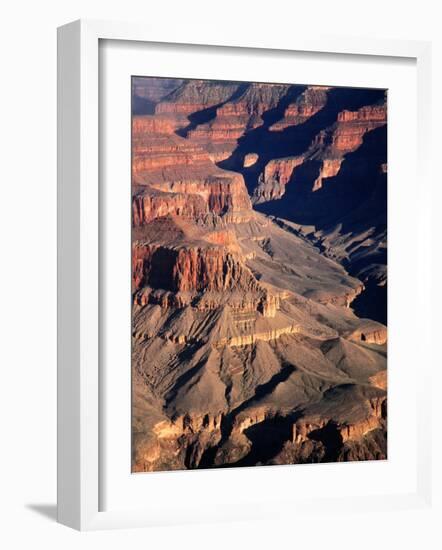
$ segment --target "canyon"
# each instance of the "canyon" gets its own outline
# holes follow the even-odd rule
[[[385,90],[340,88],[321,86],[171,79],[135,77],[132,84],[132,472],[358,460],[387,459],[387,349],[386,302],[387,280],[387,149],[386,145],[387,105]]]

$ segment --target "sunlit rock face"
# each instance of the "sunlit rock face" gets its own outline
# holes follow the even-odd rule
[[[251,210],[250,200],[241,175],[218,168],[211,160],[206,150],[200,146],[175,134],[173,130],[174,126],[169,120],[154,116],[134,116],[132,126],[132,167],[133,189],[133,225],[141,225],[168,214],[188,217],[195,219],[212,213],[217,215]]]
[[[383,91],[303,85],[139,78],[133,79],[132,154],[132,471],[136,472],[233,466],[386,459],[387,385],[387,328],[372,307],[386,300],[386,98]]]
[[[248,168],[248,167],[252,166],[258,161],[259,157],[257,154],[253,153],[249,153],[249,154],[245,156],[244,161],[244,165],[243,163],[244,168]]]
[[[329,88],[322,86],[309,86],[295,101],[287,106],[281,119],[273,123],[269,129],[272,131],[280,131],[290,126],[294,126],[304,123],[310,118],[324,108],[327,102],[327,92]]]
[[[227,159],[238,145],[238,141],[247,131],[264,125],[263,115],[277,106],[289,89],[289,85],[275,85],[270,87],[263,84],[251,84],[247,85],[239,85],[231,97],[221,102],[214,112],[214,117],[206,123],[198,124],[195,128],[189,129],[187,136],[194,141],[198,142],[205,146],[213,161],[218,162]],[[213,93],[219,97],[218,86],[213,86]],[[246,163],[250,161],[251,156]]]
[[[386,125],[387,121],[386,102],[379,105],[361,107],[356,111],[350,111],[346,110],[339,112],[335,123],[319,132],[314,138],[310,146],[302,155],[275,159],[270,160],[264,168],[254,193],[255,202],[263,202],[277,198],[283,195],[285,191],[285,186],[290,180],[296,185],[296,176],[295,169],[305,163],[316,162],[319,168],[318,174],[311,187],[311,192],[322,188],[324,180],[338,175],[345,157],[349,153],[356,151],[362,144],[365,135],[369,132]],[[284,116],[284,126],[272,125],[271,130],[289,127],[289,119],[294,126],[306,121],[302,118],[288,118]],[[386,164],[381,164],[378,168],[386,174]],[[316,110],[306,112],[315,114]],[[309,114],[308,118],[313,114]]]
[[[298,157],[286,157],[270,160],[266,165],[258,180],[258,184],[255,189],[252,197],[255,204],[272,200],[280,199],[285,194],[285,187],[291,178],[295,168],[304,162],[304,157],[300,156]]]

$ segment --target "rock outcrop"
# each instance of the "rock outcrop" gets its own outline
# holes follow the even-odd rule
[[[133,117],[133,155],[132,159],[133,195],[133,224],[140,225],[163,215],[174,214],[197,218],[212,213],[220,215],[250,210],[251,204],[241,175],[220,169],[210,159],[207,152],[201,147],[172,133],[172,127],[161,118],[157,120],[155,116]]]
[[[304,123],[310,118],[324,108],[327,102],[327,92],[329,88],[325,86],[309,86],[294,102],[289,104],[285,110],[283,118],[270,126],[270,131],[280,131],[290,126],[295,126]]]
[[[259,157],[256,153],[250,153],[245,156],[243,166],[246,168],[252,166],[258,161]]]
[[[177,88],[156,105],[155,110],[155,116],[162,120],[166,120],[173,124],[175,129],[179,131],[185,136],[199,123],[206,120],[204,119],[210,115],[211,110],[215,111],[218,106],[222,105],[232,97],[238,90],[240,85],[236,83],[198,80],[186,80]]]
[[[135,291],[143,285],[178,292],[193,291],[197,292],[204,291],[208,292],[212,291],[221,292],[242,289],[249,291],[258,290],[259,284],[248,269],[236,258],[221,246],[191,246],[187,244],[177,247],[163,246],[159,244],[143,244],[136,241],[132,255],[133,264],[132,269]]]
[[[214,161],[219,162],[229,157],[237,145],[239,140],[246,132],[263,125],[263,115],[270,110],[274,109],[289,90],[289,85],[270,85],[252,83],[243,89],[243,93],[237,96],[233,100],[227,101],[217,108],[213,119],[190,130],[187,135],[191,140],[199,143],[205,147]]]
[[[194,114],[202,110],[219,105],[225,102],[238,90],[239,84],[235,83],[220,81],[186,80],[162,101],[158,104],[155,111],[156,115],[168,114],[179,115],[185,114],[187,116]]]
[[[385,344],[387,341],[387,327],[377,322],[370,320],[362,320],[362,321],[358,328],[347,337],[352,340],[381,345]]]
[[[268,162],[259,178],[258,184],[254,191],[253,198],[255,203],[265,202],[281,198],[285,191],[285,187],[290,180],[296,167],[301,165],[304,161],[304,157],[301,156],[297,157],[290,157],[274,159]]]
[[[375,129],[386,125],[387,120],[386,103],[380,105],[366,106],[356,111],[343,111],[338,114],[337,121],[332,127],[319,134],[312,145],[310,153],[307,154],[306,158],[320,159],[322,163],[319,175],[313,185],[312,191],[316,191],[322,187],[324,179],[333,177],[338,174],[345,155],[354,151],[362,145],[364,135],[369,132]]]
[[[290,182],[296,186],[297,178],[294,169],[306,163],[317,162],[319,166],[319,172],[310,189],[313,192],[321,189],[326,179],[337,176],[346,155],[356,150],[361,146],[366,133],[386,125],[387,118],[386,103],[363,107],[355,111],[343,111],[338,114],[336,122],[316,135],[309,148],[301,155],[297,156],[271,160],[265,167],[259,178],[254,194],[254,201],[258,203],[279,198],[284,194],[286,185]],[[291,120],[291,125],[301,124],[304,120],[300,118],[287,118],[286,123]],[[312,111],[322,108],[317,103],[310,106]],[[381,170],[386,173],[386,165],[382,164]],[[326,98],[326,91],[322,91],[321,97]],[[280,174],[282,166],[282,178]]]

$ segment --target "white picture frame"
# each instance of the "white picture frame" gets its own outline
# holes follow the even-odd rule
[[[101,207],[99,189],[99,40],[228,47],[232,49],[262,49],[356,56],[371,56],[414,59],[417,66],[417,158],[419,174],[419,213],[416,221],[421,235],[425,235],[430,224],[431,184],[429,178],[427,153],[429,149],[431,44],[424,42],[353,38],[341,36],[311,38],[300,33],[267,43],[265,37],[258,36],[254,40],[203,34],[187,36],[185,30],[168,33],[154,26],[102,21],[76,21],[58,29],[58,522],[82,530],[127,527],[142,527],[180,522],[223,519],[259,518],[267,515],[262,502],[251,503],[248,507],[233,507],[222,516],[204,502],[190,514],[166,514],[160,509],[156,512],[150,507],[102,511],[100,501],[100,338],[100,234],[99,213]],[[368,495],[356,498],[347,497],[335,499],[342,512],[353,509],[368,510],[372,507],[396,508],[426,506],[431,500],[431,465],[429,421],[430,403],[425,388],[430,386],[431,355],[429,351],[420,366],[420,376],[416,383],[417,415],[417,453],[416,490],[408,494]],[[419,307],[423,313],[431,308],[430,272],[430,244],[427,240],[419,252]],[[302,501],[303,514],[330,508],[330,499],[318,497]],[[422,321],[418,327],[424,343],[431,331],[424,325],[431,316],[422,314]],[[300,504],[285,500],[282,507],[290,514]]]

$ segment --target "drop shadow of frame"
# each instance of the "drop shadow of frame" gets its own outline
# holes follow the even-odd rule
[[[56,504],[30,503],[32,504],[25,504],[25,508],[34,512],[52,521],[57,521],[57,506]]]

